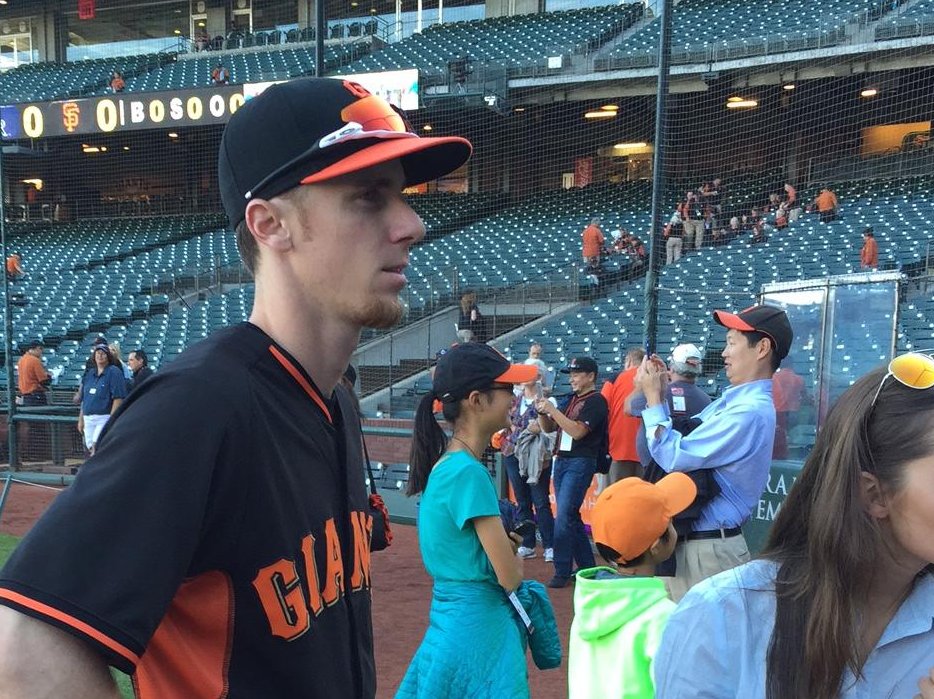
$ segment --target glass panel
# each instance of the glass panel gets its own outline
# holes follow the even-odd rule
[[[184,0],[150,5],[127,5],[109,8],[98,6],[95,18],[91,20],[79,20],[76,13],[68,12],[69,44],[67,50],[68,61],[150,53],[177,48],[179,39],[190,34],[189,2]]]

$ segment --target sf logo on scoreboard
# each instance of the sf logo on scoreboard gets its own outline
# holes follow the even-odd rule
[[[62,105],[62,114],[63,126],[68,133],[74,132],[78,127],[80,123],[80,106],[75,102],[67,102]]]

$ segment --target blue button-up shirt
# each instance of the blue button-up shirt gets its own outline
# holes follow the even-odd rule
[[[771,561],[756,560],[702,581],[689,591],[668,621],[655,661],[656,696],[665,699],[765,699],[766,660],[775,618],[774,580],[779,565]],[[896,612],[862,668],[862,679],[857,681],[849,670],[844,673],[839,699],[907,699],[918,694],[917,682],[934,667],[934,576],[926,574],[916,580],[912,591]],[[788,672],[803,670],[791,667]]]
[[[775,411],[772,399],[772,379],[762,379],[727,388],[719,399],[713,402],[697,415],[703,423],[685,437],[673,429],[667,403],[647,408],[642,414],[651,455],[666,472],[687,472],[703,469],[714,469],[714,477],[722,490],[703,509],[692,529],[702,531],[741,526],[750,516],[768,482],[775,431]],[[655,437],[658,426],[664,427],[660,435]]]

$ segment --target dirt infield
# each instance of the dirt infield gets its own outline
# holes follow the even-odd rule
[[[395,536],[392,546],[385,551],[374,553],[372,559],[374,632],[375,636],[379,699],[392,698],[419,643],[426,627],[431,594],[431,580],[422,566],[418,549],[416,528],[395,524],[393,530]],[[58,493],[53,489],[13,483],[0,522],[0,532],[23,536]],[[529,660],[529,674],[533,699],[557,699],[567,696],[566,661],[558,670],[540,671]],[[573,586],[563,589],[550,591],[566,655],[566,645],[572,612]],[[545,581],[552,575],[552,566],[542,561],[540,557],[525,562],[525,577]]]

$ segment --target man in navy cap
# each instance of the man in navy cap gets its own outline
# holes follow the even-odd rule
[[[726,346],[722,353],[730,386],[719,399],[711,403],[696,416],[700,423],[690,434],[683,435],[673,428],[669,407],[665,399],[668,376],[664,363],[646,358],[637,381],[649,406],[642,412],[650,453],[662,470],[688,472],[711,468],[720,491],[703,507],[689,532],[676,548],[676,575],[669,588],[676,602],[697,582],[749,560],[749,551],[740,527],[750,518],[768,481],[775,431],[776,416],[772,395],[772,377],[791,347],[794,332],[783,309],[758,304],[736,314],[714,310],[714,321],[727,328]]]

